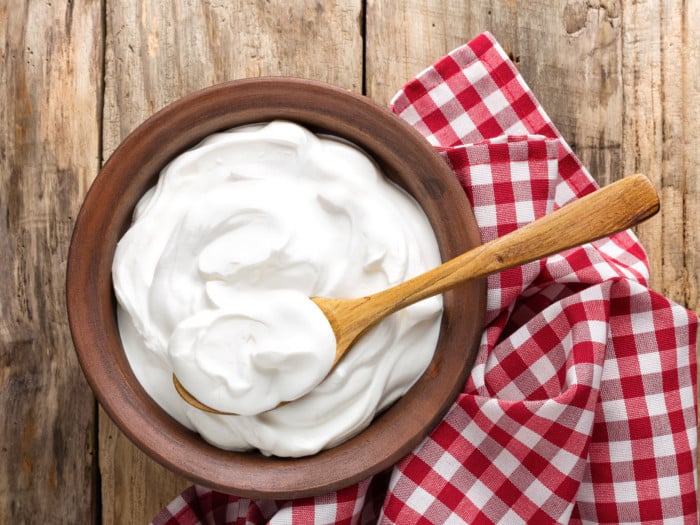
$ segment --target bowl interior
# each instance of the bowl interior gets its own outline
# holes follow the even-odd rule
[[[288,78],[259,78],[221,84],[187,96],[153,115],[125,139],[98,175],[86,197],[75,226],[69,254],[67,277],[67,305],[74,345],[85,374],[100,403],[122,431],[142,450],[174,472],[217,490],[251,498],[293,498],[337,490],[386,469],[414,448],[440,420],[464,384],[471,368],[481,333],[485,303],[485,281],[476,281],[445,294],[442,324],[437,349],[429,368],[408,393],[380,415],[366,430],[340,445],[312,456],[294,459],[266,457],[256,452],[239,453],[224,451],[210,445],[171,418],[145,392],[133,374],[121,346],[111,276],[111,265],[117,241],[129,227],[134,208],[141,195],[153,184],[168,161],[212,133],[243,124],[280,119],[291,120],[319,132],[341,136],[367,150],[388,177],[412,194],[425,210],[435,232],[443,261],[481,243],[478,230],[467,200],[450,169],[422,136],[392,113],[361,96],[318,82]]]

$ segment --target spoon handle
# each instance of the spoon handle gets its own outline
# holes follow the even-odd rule
[[[479,278],[517,266],[602,238],[631,227],[654,215],[659,209],[659,197],[650,181],[644,175],[631,175],[589,194],[517,230],[468,251],[421,275],[368,297],[376,315],[383,317],[423,299],[443,292],[471,280]]]

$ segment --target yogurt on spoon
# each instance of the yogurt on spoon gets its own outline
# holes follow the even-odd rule
[[[375,293],[440,264],[439,250],[430,225],[419,205],[401,189],[388,182],[365,152],[341,140],[318,135],[290,122],[273,122],[266,125],[248,126],[213,135],[172,161],[136,207],[133,224],[117,245],[113,268],[120,332],[127,357],[142,386],[169,414],[216,446],[233,450],[259,449],[262,453],[283,456],[303,456],[340,443],[368,426],[375,414],[403,395],[427,368],[437,343],[442,307],[441,298],[433,297],[392,315],[368,331],[324,380],[335,351],[333,333],[324,317],[319,325],[300,307],[285,315],[273,309],[295,297],[316,309],[309,297],[355,297]],[[216,409],[249,415],[229,416],[210,414],[187,405],[172,387],[173,371],[192,395]],[[263,346],[262,325],[279,322],[281,338],[298,344]],[[266,412],[262,408],[302,391],[312,389],[295,401]],[[242,323],[252,329],[252,334],[236,341],[231,328]],[[280,378],[289,366],[296,371],[288,380]]]
[[[336,340],[330,324],[320,309],[304,294],[291,290],[280,290],[236,294],[218,308],[204,310],[193,315],[179,324],[170,337],[168,350],[175,374],[182,385],[189,385],[199,401],[214,409],[245,416],[257,415],[272,409],[284,402],[296,399],[308,393],[323,380],[330,370],[335,356]]]

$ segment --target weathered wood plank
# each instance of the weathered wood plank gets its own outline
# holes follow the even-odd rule
[[[182,95],[215,83],[237,78],[265,75],[293,75],[323,80],[357,91],[362,89],[361,0],[338,0],[309,3],[274,0],[265,2],[248,0],[234,3],[189,0],[175,3],[158,0],[132,2],[108,1],[106,17],[106,74],[104,124],[104,153],[106,157],[124,136],[150,114]],[[100,468],[102,476],[103,523],[146,523],[189,482],[171,474],[138,451],[115,427],[108,417],[100,413]]]
[[[621,50],[620,8],[618,2],[589,2],[574,0],[555,3],[545,0],[526,2],[504,2],[497,0],[455,1],[412,0],[404,2],[369,1],[367,10],[367,93],[374,98],[385,103],[404,82],[448,52],[486,30],[491,31],[511,57],[551,118],[591,172],[600,182],[605,183],[621,178],[621,122],[622,92],[620,78]]]
[[[652,266],[652,282],[654,287],[677,302],[699,312],[698,284],[700,280],[700,238],[698,234],[700,199],[700,179],[698,168],[700,161],[700,123],[694,110],[700,103],[700,86],[697,75],[700,64],[700,31],[694,22],[700,19],[700,6],[698,2],[641,2],[624,5],[623,13],[625,32],[623,43],[624,63],[622,68],[624,92],[623,165],[626,172],[638,171],[648,173],[659,189],[662,199],[661,217],[640,228],[639,234],[647,249]]]
[[[99,453],[101,480],[102,524],[127,523],[142,524],[149,523],[153,517],[187,487],[191,484],[188,480],[178,477],[156,463],[137,449],[135,445],[122,434],[100,407],[99,414]]]
[[[102,65],[102,21],[100,2],[56,2],[14,1],[0,4],[0,87],[0,317],[0,523],[92,523],[96,517],[95,401],[80,371],[72,345],[65,312],[64,288],[67,253],[72,226],[85,190],[99,168],[99,150]]]
[[[232,79],[268,75],[288,75],[316,78],[360,92],[362,84],[362,45],[359,21],[361,0],[339,0],[313,3],[275,1],[259,2],[252,0],[233,3],[188,0],[176,3],[152,0],[143,2],[123,2],[109,1],[107,9],[106,88],[104,133],[105,153],[110,153],[127,133],[154,111],[185,94],[210,85]]]

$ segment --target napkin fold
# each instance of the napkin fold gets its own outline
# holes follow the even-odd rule
[[[358,524],[375,523],[420,524],[471,523],[698,523],[696,481],[697,415],[695,354],[698,322],[696,315],[648,288],[648,266],[644,249],[631,231],[626,232],[488,277],[486,326],[472,373],[457,400],[430,436],[390,471],[334,493],[290,501],[255,501],[222,494],[200,486],[191,486],[155,517],[152,525],[241,523]],[[596,189],[596,183],[574,155],[494,37],[486,32],[448,54],[404,86],[391,102],[391,110],[419,130],[448,162],[470,200],[484,242],[506,234]]]

